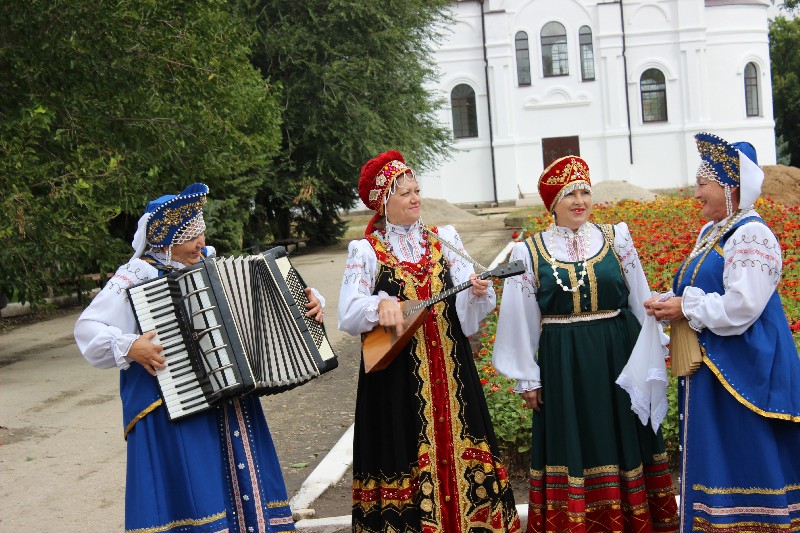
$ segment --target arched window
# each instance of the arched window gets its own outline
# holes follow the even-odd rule
[[[667,107],[665,78],[662,72],[654,67],[645,71],[640,78],[640,87],[643,118],[643,122],[658,122],[667,121]]]
[[[557,22],[548,22],[542,29],[541,34],[543,73],[544,77],[564,76],[569,74],[568,63],[567,40],[566,31],[563,25]]]
[[[595,80],[594,56],[593,54],[592,31],[588,26],[582,26],[579,31],[580,56],[582,80],[586,81]]]
[[[520,86],[527,86],[531,85],[530,61],[530,53],[527,33],[522,31],[516,33],[515,40],[516,60],[518,84]]]
[[[475,92],[468,84],[459,84],[451,91],[451,102],[453,121],[454,138],[469,138],[478,136],[476,104]]]
[[[746,112],[747,116],[750,117],[760,116],[758,76],[758,70],[756,66],[752,61],[746,65],[744,72],[745,86]]]

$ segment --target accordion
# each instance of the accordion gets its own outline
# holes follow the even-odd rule
[[[202,262],[131,287],[127,291],[140,331],[156,331],[153,342],[162,344],[166,367],[157,371],[158,384],[170,420],[176,420],[210,408],[229,399],[249,394],[266,395],[289,390],[335,368],[338,364],[322,325],[305,315],[308,299],[304,291],[305,284],[290,262],[283,247],[277,247],[258,255],[231,257],[211,257]]]

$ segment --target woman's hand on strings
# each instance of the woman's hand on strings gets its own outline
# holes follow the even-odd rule
[[[402,309],[398,301],[392,298],[387,299],[382,299],[378,305],[378,310],[379,324],[385,328],[395,327],[397,336],[400,336],[403,332],[405,328],[404,319]]]
[[[473,295],[477,297],[481,297],[486,295],[491,281],[487,279],[480,280],[475,273],[472,273],[469,278],[473,283],[471,290]]]
[[[156,375],[156,371],[160,369],[166,368],[165,362],[165,358],[161,353],[163,350],[163,345],[155,344],[150,340],[157,334],[153,331],[149,331],[139,336],[132,344],[127,356],[144,367],[147,372],[154,376]]]

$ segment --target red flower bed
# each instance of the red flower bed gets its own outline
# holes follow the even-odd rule
[[[592,220],[599,223],[609,223],[626,222],[629,228],[651,287],[654,291],[663,292],[669,290],[675,273],[692,248],[701,227],[707,221],[700,217],[700,204],[692,198],[661,197],[652,202],[627,201],[616,204],[599,204],[594,206]],[[792,329],[796,333],[800,332],[800,235],[800,207],[782,205],[768,197],[757,201],[755,208],[768,224],[779,240],[783,254],[783,277],[778,289]],[[552,222],[548,214],[544,213],[539,216],[531,216],[523,234],[518,238],[525,238],[535,232],[546,228]]]
[[[692,249],[700,229],[706,221],[700,217],[700,204],[692,198],[661,197],[652,202],[627,201],[615,204],[598,204],[593,207],[592,221],[599,223],[627,222],[652,290],[662,292],[669,290],[675,273]],[[480,349],[476,355],[476,361],[492,419],[502,448],[508,462],[523,464],[527,457],[530,426],[529,410],[523,407],[524,403],[509,389],[514,383],[500,376],[490,363],[496,323],[496,311],[486,319]],[[800,207],[781,205],[768,197],[757,201],[755,207],[778,238],[783,252],[783,276],[778,288],[796,343],[800,338],[800,219]],[[670,410],[662,425],[666,446],[673,463],[677,460],[678,439],[676,394],[674,378],[667,392],[670,398]],[[524,231],[512,233],[513,240],[524,239],[550,225],[552,218],[543,209],[539,215],[530,215]],[[495,286],[501,299],[502,284]]]

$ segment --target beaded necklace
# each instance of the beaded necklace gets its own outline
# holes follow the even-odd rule
[[[433,271],[436,262],[432,261],[431,246],[430,241],[421,234],[422,238],[419,243],[423,250],[420,258],[417,262],[405,261],[401,260],[395,250],[387,235],[386,229],[376,231],[379,240],[386,253],[386,264],[392,268],[399,268],[417,278],[421,284],[426,283],[428,277]]]
[[[680,283],[685,275],[687,268],[694,258],[702,254],[707,254],[712,249],[734,224],[750,213],[751,209],[745,209],[743,210],[737,210],[728,220],[719,232],[714,232],[712,227],[701,239],[699,239],[686,259],[680,269],[678,278]],[[695,268],[695,275],[700,265],[703,261],[702,259]]]
[[[708,249],[714,246],[718,241],[720,236],[724,235],[730,227],[731,227],[746,215],[751,210],[747,209],[748,210],[737,210],[728,220],[719,232],[715,233],[712,228],[699,240],[696,243],[689,255],[687,260],[690,260],[705,252]]]
[[[564,285],[558,274],[554,252],[554,238],[555,234],[558,229],[553,222],[550,227],[549,244],[548,243],[549,252],[548,257],[556,283],[566,292],[577,292],[580,287],[584,285],[587,272],[587,259],[589,254],[591,233],[588,223],[584,223],[583,227],[578,231],[573,234],[571,242],[577,254],[578,252],[578,247],[575,241],[578,237],[578,233],[582,233],[583,241],[583,251],[582,258],[579,258],[582,263],[582,268],[579,278],[575,287],[568,287]],[[569,238],[568,233],[564,236]]]

